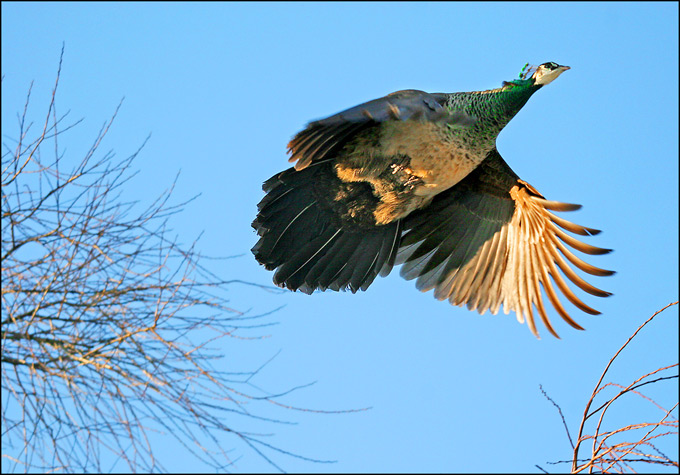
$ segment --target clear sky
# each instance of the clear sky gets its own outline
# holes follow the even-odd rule
[[[225,349],[224,370],[246,371],[276,356],[258,375],[254,384],[274,393],[316,381],[281,400],[297,407],[330,410],[372,407],[365,412],[331,415],[285,411],[276,414],[296,425],[258,425],[255,430],[272,434],[266,441],[292,452],[337,463],[320,465],[274,454],[273,459],[288,471],[356,472],[361,471],[538,471],[535,464],[554,471],[546,462],[569,459],[572,452],[557,412],[539,391],[539,383],[562,408],[573,436],[586,402],[606,362],[641,322],[678,296],[678,3],[203,3],[2,3],[2,139],[16,135],[16,118],[31,80],[37,118],[48,102],[63,41],[66,47],[57,107],[84,121],[68,140],[74,156],[88,145],[124,95],[125,101],[104,147],[126,157],[152,134],[135,165],[141,172],[126,192],[131,199],[150,200],[166,188],[181,169],[176,201],[202,193],[173,223],[182,240],[190,242],[204,230],[199,249],[209,255],[238,256],[213,269],[222,277],[270,285],[272,274],[256,263],[249,250],[257,240],[251,224],[264,180],[287,167],[286,144],[307,122],[403,88],[448,92],[489,89],[516,77],[524,64],[554,61],[573,68],[536,94],[499,136],[498,149],[513,169],[550,199],[584,205],[566,218],[604,231],[586,242],[616,251],[587,259],[596,266],[617,270],[615,277],[593,277],[589,281],[615,295],[605,300],[580,293],[585,302],[602,311],[600,317],[571,312],[587,332],[575,331],[550,312],[561,340],[553,339],[544,328],[539,341],[511,315],[479,315],[422,294],[395,271],[360,294],[270,292],[242,285],[232,286],[232,306],[257,314],[284,306],[269,318],[279,324],[262,331],[270,337]],[[678,312],[676,307],[661,315],[612,372],[610,380],[625,384],[647,371],[678,361]],[[161,436],[155,452],[171,471],[206,469]],[[261,458],[234,439],[224,437],[224,448],[233,446],[237,472],[272,471]],[[677,380],[654,391],[661,402],[677,401]]]

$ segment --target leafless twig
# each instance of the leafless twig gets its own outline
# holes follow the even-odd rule
[[[158,432],[173,438],[183,449],[219,470],[229,469],[235,460],[224,445],[225,435],[243,443],[280,470],[271,454],[280,453],[318,462],[274,446],[258,435],[239,428],[245,422],[284,422],[281,418],[257,416],[258,408],[282,406],[277,395],[252,394],[254,372],[230,374],[213,370],[211,362],[219,358],[215,346],[266,324],[231,307],[225,293],[230,282],[218,278],[204,267],[194,244],[184,248],[168,232],[168,220],[187,204],[169,205],[172,187],[147,208],[122,200],[124,187],[133,176],[131,164],[141,149],[119,161],[112,153],[100,154],[99,149],[117,113],[104,125],[85,156],[74,164],[63,157],[56,139],[69,128],[56,113],[55,100],[59,82],[58,73],[43,127],[35,138],[30,138],[29,107],[30,89],[20,123],[16,146],[5,145],[2,157],[2,416],[3,458],[26,471],[103,471],[107,460],[121,460],[131,471],[163,471],[163,465],[154,455],[152,440]],[[44,146],[50,138],[54,140],[54,157],[49,159]]]
[[[568,428],[560,407],[541,389],[545,397],[558,409],[573,449],[573,459],[547,463],[554,464],[571,463],[573,473],[590,472],[609,473],[635,472],[638,465],[678,467],[678,462],[661,451],[658,446],[660,440],[674,437],[677,446],[678,420],[673,414],[678,406],[677,398],[670,409],[665,409],[653,399],[639,391],[641,387],[678,379],[677,369],[678,363],[661,367],[647,373],[625,386],[614,383],[602,384],[608,371],[616,359],[646,325],[667,308],[679,304],[675,301],[656,312],[638,328],[610,360],[600,377],[586,406],[581,420],[577,442],[573,444]],[[652,405],[660,412],[656,421],[634,423],[608,431],[603,429],[603,422],[608,409],[625,394],[632,394]],[[619,388],[617,393],[599,405],[597,409],[589,411],[597,396],[598,398],[606,388]],[[585,425],[590,418],[599,412],[600,416],[594,430],[594,435],[585,435]],[[592,441],[591,457],[587,458],[579,458],[579,451],[584,441]]]

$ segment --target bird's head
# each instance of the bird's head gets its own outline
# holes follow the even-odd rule
[[[547,62],[537,66],[529,66],[527,63],[520,73],[520,79],[526,79],[530,74],[530,79],[532,79],[535,85],[542,86],[548,84],[554,80],[563,72],[571,68],[568,66],[563,66],[553,62]]]

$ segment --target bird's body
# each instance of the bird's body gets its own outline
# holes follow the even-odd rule
[[[423,291],[435,288],[435,297],[481,311],[515,310],[521,322],[526,317],[534,334],[532,303],[551,332],[555,334],[543,308],[540,284],[561,316],[578,328],[561,306],[549,281],[550,275],[567,299],[588,313],[598,313],[578,300],[555,270],[557,265],[578,287],[599,296],[609,295],[586,283],[570,270],[558,250],[575,266],[597,276],[612,274],[584,263],[565,248],[563,242],[586,253],[603,253],[609,251],[582,244],[559,230],[555,224],[578,234],[593,234],[597,231],[578,226],[552,215],[548,210],[572,210],[577,206],[547,201],[532,187],[518,178],[496,151],[496,137],[535,92],[569,68],[545,62],[531,76],[504,83],[501,88],[487,91],[448,94],[403,90],[311,123],[288,144],[295,167],[280,173],[265,182],[266,196],[258,206],[259,213],[252,225],[261,237],[253,251],[258,261],[268,269],[277,269],[273,280],[281,286],[310,293],[316,289],[366,289],[378,274],[387,275],[395,263],[404,263],[401,273],[406,279],[417,278],[417,287]]]

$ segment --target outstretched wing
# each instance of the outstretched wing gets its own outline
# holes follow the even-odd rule
[[[553,286],[552,281],[570,302],[586,313],[600,314],[580,300],[568,286],[558,269],[574,284],[590,294],[602,297],[612,295],[587,283],[573,271],[568,263],[591,275],[606,276],[614,273],[588,264],[573,254],[569,247],[588,254],[604,254],[610,251],[585,244],[566,234],[562,229],[581,235],[596,235],[598,230],[577,225],[556,216],[550,211],[573,211],[581,206],[545,200],[537,190],[517,176],[494,149],[480,166],[457,185],[436,196],[430,205],[409,215],[404,222],[405,229],[396,263],[404,263],[400,274],[407,279],[417,278],[416,287],[424,292],[433,289],[438,300],[448,299],[453,306],[466,304],[469,309],[483,313],[488,309],[495,315],[502,304],[506,314],[514,310],[520,323],[526,320],[531,331],[538,337],[532,307],[536,308],[541,319],[550,332],[557,337],[544,308],[541,286],[557,313],[574,328],[582,329],[564,309]]]
[[[330,158],[352,137],[366,128],[375,126],[390,120],[421,120],[435,122],[444,122],[466,126],[473,124],[475,119],[462,112],[450,112],[444,106],[446,95],[441,93],[431,94],[416,90],[402,90],[356,106],[324,119],[311,122],[289,142],[288,149],[291,155],[289,162],[296,162],[295,169],[300,170],[315,162]]]

